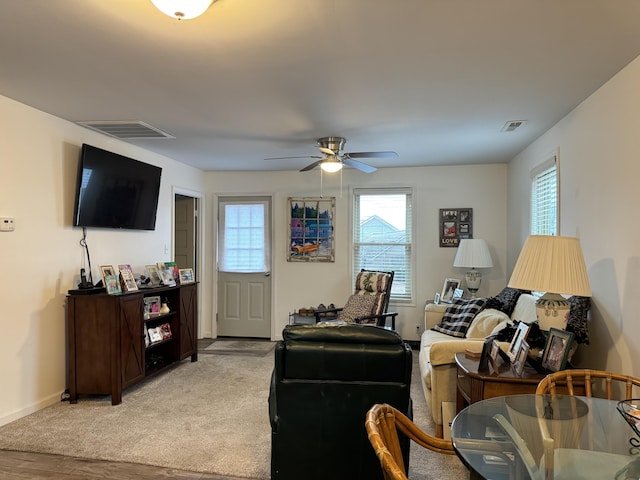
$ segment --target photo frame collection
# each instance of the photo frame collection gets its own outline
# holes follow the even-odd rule
[[[146,288],[164,286],[175,286],[178,284],[187,284],[196,282],[194,271],[192,268],[186,268],[180,269],[175,262],[159,262],[156,264],[145,265],[146,276],[148,277],[147,284],[139,285],[131,266],[128,264],[119,264],[117,269],[112,265],[102,265],[99,267],[103,283],[107,293],[113,295],[137,291],[142,287]]]

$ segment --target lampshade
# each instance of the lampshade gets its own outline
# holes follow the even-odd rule
[[[486,241],[482,239],[461,239],[454,261],[454,267],[460,267],[471,268],[471,270],[466,272],[465,277],[466,286],[474,299],[477,292],[479,290],[481,282],[481,273],[475,268],[491,268],[493,265],[491,257]]]
[[[544,292],[545,294],[537,303],[538,321],[542,330],[547,330],[552,327],[564,329],[569,313],[569,304],[560,294],[588,297],[592,295],[584,259],[579,239],[573,237],[533,235],[527,238],[513,271],[508,286],[513,288]]]
[[[213,2],[213,0],[151,0],[152,3],[162,12],[169,16],[179,20],[186,19],[191,19],[202,15],[209,7]]]
[[[454,267],[479,268],[492,268],[493,266],[492,260],[486,241],[483,239],[462,239],[459,244],[457,253],[454,260]]]
[[[333,173],[337,172],[341,170],[343,166],[341,162],[334,157],[331,159],[329,158],[321,163],[320,165],[322,170],[329,173]]]

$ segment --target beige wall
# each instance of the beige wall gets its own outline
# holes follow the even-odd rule
[[[84,253],[79,244],[83,230],[71,227],[77,167],[81,143],[85,142],[162,167],[163,171],[156,230],[152,232],[119,231],[88,229],[87,241],[89,245],[95,282],[99,279],[98,265],[130,263],[136,272],[141,272],[145,264],[170,259],[164,252],[165,244],[172,252],[172,187],[176,185],[194,191],[202,191],[202,173],[197,170],[51,116],[0,96],[0,115],[3,127],[0,143],[0,217],[15,217],[15,232],[0,232],[0,263],[5,273],[0,277],[2,312],[0,316],[0,375],[3,393],[0,397],[0,425],[59,400],[66,386],[65,294],[77,284]]]
[[[638,334],[640,323],[637,301],[640,297],[640,283],[635,281],[640,274],[640,228],[638,221],[640,164],[640,58],[634,61],[512,161],[509,170],[508,216],[509,234],[508,269],[513,267],[529,228],[528,198],[530,170],[555,149],[559,149],[561,192],[561,235],[580,236],[593,292],[590,331],[592,345],[579,351],[581,364],[589,367],[602,368],[640,376],[640,346]]]
[[[472,207],[474,216],[474,237],[486,239],[490,247],[495,267],[485,274],[480,293],[485,295],[494,294],[504,287],[506,280],[506,165],[404,168],[381,169],[371,175],[345,168],[341,195],[339,175],[324,175],[323,196],[336,196],[336,258],[334,263],[305,263],[287,262],[287,198],[294,196],[320,196],[320,172],[216,172],[207,174],[207,189],[211,196],[208,201],[210,212],[216,212],[216,197],[222,195],[261,194],[273,195],[275,224],[272,277],[274,287],[272,337],[277,340],[288,320],[288,313],[300,307],[316,306],[320,303],[342,305],[351,291],[350,269],[351,188],[369,187],[412,186],[415,193],[414,227],[415,237],[415,302],[410,305],[391,305],[392,310],[399,312],[397,328],[405,339],[418,341],[423,325],[423,308],[426,301],[434,298],[434,293],[441,290],[445,277],[464,278],[464,270],[452,268],[456,248],[438,248],[438,213],[440,208]],[[209,237],[208,251],[215,252],[214,234]],[[215,292],[211,292],[212,310],[216,311]],[[215,323],[210,331],[215,337]]]

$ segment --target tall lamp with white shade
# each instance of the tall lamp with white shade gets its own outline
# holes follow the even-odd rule
[[[544,292],[543,296],[536,302],[537,317],[540,328],[547,331],[551,328],[565,329],[568,320],[570,309],[570,303],[560,294],[587,297],[592,296],[586,267],[580,243],[578,238],[559,236],[531,235],[527,239],[518,258],[508,285],[513,288]]]
[[[454,267],[468,268],[472,269],[465,273],[465,279],[467,288],[474,299],[480,287],[481,281],[481,274],[478,268],[493,268],[492,259],[486,241],[482,239],[461,239],[456,256],[454,260]]]

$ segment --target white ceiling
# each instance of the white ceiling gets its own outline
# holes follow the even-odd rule
[[[299,169],[311,162],[307,158],[265,162],[264,157],[317,155],[315,139],[332,135],[347,137],[345,152],[395,150],[399,158],[363,160],[375,167],[506,162],[640,54],[640,0],[217,0],[201,18],[178,22],[162,14],[147,0],[0,0],[0,94],[70,121],[105,120],[139,120],[173,135],[174,139],[130,140],[135,144],[205,170],[272,170]],[[506,121],[529,120],[513,133],[500,132]]]

